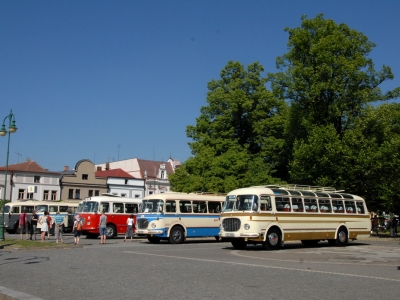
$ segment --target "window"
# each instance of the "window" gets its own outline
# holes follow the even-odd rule
[[[127,185],[128,184],[128,180],[125,180],[125,185]]]
[[[344,211],[343,201],[341,200],[332,200],[332,208],[334,213],[343,213]]]
[[[291,199],[292,201],[292,208],[294,212],[302,212],[304,211],[303,207],[302,200],[301,198],[293,198]]]
[[[80,189],[76,189],[75,192],[75,199],[80,199]]]
[[[99,196],[99,190],[95,190],[95,196]]]
[[[289,198],[276,197],[275,200],[276,206],[276,210],[279,211],[289,211],[291,210],[290,201],[289,203]]]
[[[317,202],[316,199],[304,199],[304,205],[306,212],[318,212]]]
[[[59,210],[60,214],[62,212],[68,212],[68,206],[59,206]]]
[[[219,208],[221,207],[219,202],[208,202],[208,209],[209,213],[220,213],[221,209]]]
[[[356,209],[354,201],[345,201],[345,206],[347,214],[348,213],[356,213]]]
[[[326,199],[319,199],[318,202],[319,204],[320,212],[330,212],[328,213],[332,212],[330,200]]]
[[[195,213],[207,213],[207,208],[206,201],[193,201],[193,208]]]
[[[365,214],[365,209],[362,201],[357,201],[356,203],[357,209],[357,213],[360,214]]]
[[[113,206],[113,212],[116,213],[122,213],[124,212],[123,203],[114,203]]]
[[[170,200],[166,201],[166,212],[176,212],[176,204],[175,200]]]
[[[100,204],[100,210],[102,213],[103,209],[106,213],[109,212],[109,204],[108,202],[104,202]]]
[[[125,193],[121,193],[121,197],[126,197],[126,194]]]
[[[260,207],[261,211],[270,211],[271,209],[271,201],[270,196],[262,195],[260,197]]]
[[[82,174],[82,180],[88,180],[88,174]]]
[[[149,191],[149,195],[153,194],[153,191]]]
[[[192,206],[190,201],[180,200],[179,202],[180,212],[183,213],[191,213],[192,211]]]
[[[27,195],[27,199],[28,199],[32,200],[33,198],[33,193],[28,193]]]
[[[161,179],[165,179],[165,171],[161,171],[161,177],[160,175]]]
[[[13,208],[12,206],[12,211],[10,212],[15,213],[20,213],[20,207],[18,206],[14,206]]]
[[[73,199],[73,192],[74,190],[73,189],[69,189],[68,195],[68,199]]]
[[[139,198],[140,195],[139,194],[135,194],[134,197],[135,198]]]
[[[28,213],[32,213],[34,209],[34,206],[22,206],[21,209],[21,211],[26,211]]]
[[[49,190],[44,190],[43,200],[49,200]]]
[[[93,195],[93,190],[89,190],[88,193],[88,197],[92,197]]]
[[[52,201],[57,200],[57,191],[52,191],[51,194],[51,200],[54,200]]]
[[[34,176],[34,183],[40,183],[40,176]]]
[[[56,206],[49,206],[49,212],[51,213],[55,213],[57,211],[58,207]]]
[[[132,204],[129,203],[125,204],[125,213],[137,213],[138,211],[138,205],[136,204]]]
[[[23,189],[19,189],[18,198],[19,199],[24,199],[25,195],[25,190]]]

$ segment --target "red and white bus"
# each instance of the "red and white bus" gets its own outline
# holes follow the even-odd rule
[[[134,213],[134,219],[136,224],[136,215],[139,209],[142,199],[138,198],[130,198],[122,197],[110,194],[102,194],[102,196],[96,196],[87,198],[80,203],[78,211],[78,214],[83,224],[82,229],[82,234],[86,235],[89,237],[95,238],[99,236],[99,220],[103,210],[104,210],[107,217],[107,227],[106,234],[107,238],[113,238],[120,234],[125,234],[127,229],[127,220],[130,215]]]

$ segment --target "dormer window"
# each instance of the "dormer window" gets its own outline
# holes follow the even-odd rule
[[[165,171],[161,171],[160,177],[161,179],[165,179]]]
[[[165,164],[160,164],[160,169],[165,169]]]

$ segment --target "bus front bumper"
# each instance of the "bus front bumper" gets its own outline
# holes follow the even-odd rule
[[[163,234],[163,230],[158,230],[154,229],[150,230],[138,230],[137,228],[136,233],[139,234],[151,235],[158,234]]]
[[[230,232],[221,232],[223,233],[219,233],[219,237],[224,238],[256,238],[260,237],[260,234],[258,233],[242,233],[234,232],[236,233]]]

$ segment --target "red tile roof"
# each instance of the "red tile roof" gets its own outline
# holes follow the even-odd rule
[[[39,173],[48,173],[48,170],[47,170],[43,168],[37,163],[34,161],[26,161],[26,162],[15,164],[8,165],[8,170],[11,171],[21,171]],[[6,166],[2,166],[1,168],[0,166],[0,171],[4,171],[6,170]]]
[[[133,176],[119,168],[117,169],[107,170],[101,171],[97,171],[95,174],[96,177],[106,178],[110,177],[129,178],[134,178]]]

